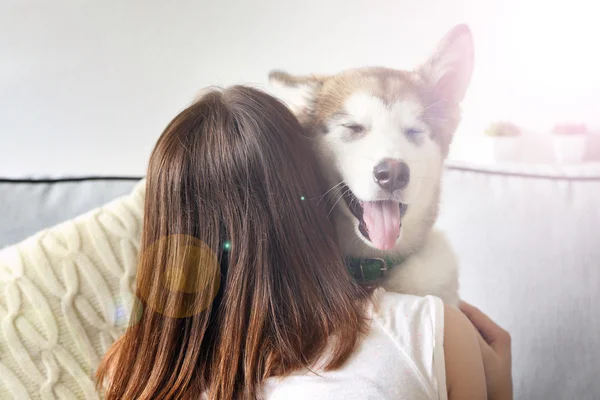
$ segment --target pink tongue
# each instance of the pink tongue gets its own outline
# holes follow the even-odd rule
[[[363,202],[363,219],[366,225],[370,239],[374,246],[381,250],[388,250],[394,247],[397,239],[400,233],[401,224],[400,209],[398,202],[386,201],[380,201],[376,202]]]

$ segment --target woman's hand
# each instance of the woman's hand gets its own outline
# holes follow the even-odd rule
[[[511,339],[509,333],[492,321],[489,317],[473,306],[465,302],[461,302],[460,309],[467,317],[475,327],[479,333],[479,340],[484,366],[487,387],[488,399],[495,400],[513,400],[512,385],[512,370]]]

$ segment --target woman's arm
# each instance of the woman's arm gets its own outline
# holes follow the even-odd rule
[[[445,305],[444,314],[444,353],[445,359],[448,400],[465,399],[487,399],[486,383],[482,356],[476,331],[467,317],[457,309]]]
[[[465,302],[461,302],[460,308],[478,331],[478,335],[484,366],[487,384],[488,400],[513,400],[512,385],[512,367],[511,344],[511,338],[509,333],[499,326],[486,315],[476,308]]]

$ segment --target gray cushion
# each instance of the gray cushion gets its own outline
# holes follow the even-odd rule
[[[135,178],[121,178],[119,179],[89,179],[42,181],[16,181],[0,180],[0,248],[16,243],[35,233],[40,230],[62,222],[100,206],[115,198],[129,193],[139,179]]]

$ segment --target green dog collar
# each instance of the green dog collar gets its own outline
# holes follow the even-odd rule
[[[401,262],[401,261],[388,258],[346,258],[346,264],[347,268],[351,275],[358,281],[375,281],[386,276],[393,267]]]

